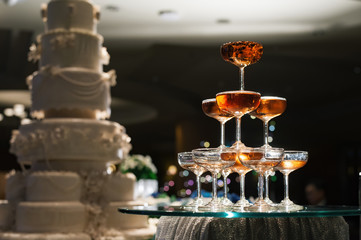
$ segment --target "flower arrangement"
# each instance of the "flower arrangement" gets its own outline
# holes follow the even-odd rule
[[[157,170],[155,166],[152,162],[152,160],[150,156],[144,156],[139,154],[135,154],[133,155],[129,155],[120,165],[121,172],[125,173],[130,172],[134,174],[136,176],[137,180],[144,179],[157,179]]]

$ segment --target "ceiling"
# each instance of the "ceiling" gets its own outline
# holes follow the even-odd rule
[[[286,96],[288,103],[287,111],[277,119],[277,128],[275,144],[297,148],[323,147],[327,144],[359,144],[360,128],[357,120],[361,114],[361,1],[342,0],[338,1],[322,0],[287,1],[279,0],[270,1],[262,0],[253,1],[233,0],[140,0],[136,1],[114,0],[92,1],[101,8],[101,16],[97,31],[103,35],[111,58],[109,66],[104,66],[105,70],[113,69],[117,71],[117,85],[112,88],[113,103],[111,120],[123,123],[131,137],[135,152],[154,155],[161,158],[163,153],[173,154],[177,151],[198,147],[197,142],[211,139],[216,146],[219,128],[216,121],[203,115],[200,104],[203,99],[214,97],[218,91],[238,89],[237,68],[222,60],[218,49],[222,43],[239,40],[252,40],[264,44],[264,55],[259,62],[246,68],[245,89],[260,91],[264,95]],[[39,7],[44,0],[25,0],[11,6],[0,1],[0,90],[27,90],[24,78],[38,68],[35,64],[27,62],[28,47],[43,30]],[[248,144],[261,144],[262,136],[261,123],[244,117],[242,139]],[[228,128],[228,142],[233,141],[233,121]],[[183,147],[176,146],[180,133],[185,138]],[[14,102],[19,102],[21,97],[14,97]],[[3,108],[11,104],[2,102]]]

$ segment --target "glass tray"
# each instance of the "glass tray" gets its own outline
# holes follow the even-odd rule
[[[231,218],[253,218],[276,217],[321,217],[344,216],[354,216],[361,215],[361,210],[359,206],[305,206],[305,209],[303,210],[292,212],[283,212],[279,211],[267,212],[236,212],[232,211],[218,212],[208,212],[192,210],[186,210],[179,206],[165,206],[161,207],[157,206],[134,206],[125,208],[119,207],[118,210],[119,212],[129,214],[143,215],[158,216],[172,216],[195,217],[208,217]]]

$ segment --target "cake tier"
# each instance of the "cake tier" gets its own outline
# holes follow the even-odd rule
[[[45,31],[61,28],[67,29],[76,28],[87,30],[92,32],[96,32],[96,24],[99,19],[99,9],[86,0],[51,0],[48,4],[43,6],[42,11],[42,16],[45,26]]]
[[[136,215],[119,213],[118,208],[123,207],[127,207],[139,205],[143,205],[145,203],[135,201],[131,201],[127,202],[121,201],[123,202],[110,202],[108,206],[104,209],[106,216],[106,224],[107,228],[119,230],[143,228],[147,228],[149,226],[148,221],[148,216],[144,215]]]
[[[39,171],[31,173],[27,178],[26,185],[26,201],[80,201],[82,184],[82,180],[78,174],[73,172],[49,171]]]
[[[52,166],[52,160],[59,164],[73,164],[77,167],[81,167],[82,161],[87,164],[91,162],[99,163],[105,165],[109,162],[120,162],[123,156],[127,155],[131,148],[130,142],[130,138],[125,132],[125,128],[117,123],[113,122],[87,119],[45,119],[41,121],[33,121],[28,124],[21,125],[19,131],[15,131],[11,141],[11,146],[10,151],[18,156],[18,163],[29,164],[39,161],[45,162],[50,169]],[[84,168],[78,168],[80,171]]]
[[[82,232],[84,230],[87,218],[85,206],[78,202],[22,202],[17,206],[16,213],[16,231],[19,232],[41,233],[45,232],[72,233]]]
[[[50,65],[62,68],[71,67],[79,67],[89,69],[98,72],[102,72],[102,64],[107,64],[110,56],[107,54],[106,49],[101,46],[103,41],[102,36],[80,31],[55,30],[47,33],[40,36],[40,40],[38,40],[38,45],[37,50],[40,54],[39,68]]]
[[[0,239],[3,240],[54,240],[91,240],[90,236],[86,234],[82,233],[22,233],[7,232],[3,233],[0,233]]]
[[[11,171],[6,177],[5,197],[8,201],[16,203],[16,202],[23,201],[25,198],[25,190],[26,174],[25,174],[21,172]]]
[[[89,118],[104,119],[110,117],[110,105],[111,101],[110,94],[110,86],[115,84],[115,74],[113,70],[108,73],[99,73],[90,71],[83,68],[64,68],[51,67],[47,68],[43,68],[38,72],[28,78],[28,85],[31,90],[32,102],[31,112],[32,116],[39,119],[53,117],[62,118],[60,117]]]
[[[101,194],[107,202],[122,201],[129,201],[134,200],[134,191],[136,182],[136,178],[134,174],[127,174],[115,173],[117,174],[112,174],[107,176],[104,186],[102,190],[102,194]]]
[[[0,200],[0,231],[10,229],[12,223],[14,219],[13,209],[12,207],[7,200]]]

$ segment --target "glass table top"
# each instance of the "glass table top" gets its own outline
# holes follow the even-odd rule
[[[252,212],[240,211],[238,212],[234,211],[214,212],[198,211],[195,209],[191,210],[187,209],[187,210],[180,206],[133,206],[131,207],[119,207],[118,210],[119,212],[129,214],[143,215],[158,216],[172,216],[195,217],[208,217],[231,218],[253,218],[276,217],[321,217],[344,216],[354,216],[361,215],[361,210],[359,206],[307,206],[302,210],[290,212],[283,211],[261,212]]]

